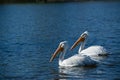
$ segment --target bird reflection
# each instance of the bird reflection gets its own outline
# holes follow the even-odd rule
[[[70,79],[82,79],[86,78],[86,75],[89,74],[94,71],[94,70],[96,66],[93,66],[89,67],[66,67],[62,68],[64,67],[59,67],[59,76],[60,78],[65,80]]]

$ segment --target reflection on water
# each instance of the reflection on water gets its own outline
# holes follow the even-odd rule
[[[50,4],[40,4],[42,5],[36,4],[16,4],[4,5],[0,5],[0,80],[46,80],[63,79],[72,80],[76,79],[93,80],[97,79],[106,80],[111,80],[120,79],[119,77],[120,73],[120,43],[120,26],[120,15],[119,17],[120,11],[120,3],[118,2],[86,2],[82,3],[72,3]],[[75,67],[77,68],[58,68],[57,58],[51,63],[49,63],[49,58],[50,60],[51,55],[55,49],[61,41],[66,40],[70,43],[70,47],[83,31],[88,30],[90,33],[88,40],[86,44],[86,47],[93,45],[100,45],[105,47],[111,53],[107,58],[101,59],[100,58],[100,63],[97,67],[91,68]],[[75,50],[70,53],[66,54],[66,58],[67,57],[74,55],[74,53],[77,53],[78,48],[77,46]]]
[[[87,68],[83,67],[67,67],[65,68],[59,68],[59,77],[61,78],[65,78],[78,79],[83,79],[87,77],[89,75],[86,75],[92,72],[94,72],[95,68],[96,67],[85,67]]]

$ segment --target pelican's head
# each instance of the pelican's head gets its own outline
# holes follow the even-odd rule
[[[88,31],[85,31],[85,32],[81,34],[81,35],[78,39],[73,45],[71,48],[71,50],[77,46],[80,42],[84,42],[88,35]]]
[[[52,56],[50,60],[51,63],[56,56],[58,54],[61,52],[64,52],[68,47],[68,42],[67,41],[63,41],[62,43],[61,41],[58,47]]]

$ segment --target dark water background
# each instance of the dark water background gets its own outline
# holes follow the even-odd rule
[[[68,80],[77,80],[75,79],[82,80],[120,80],[120,2],[85,2],[81,3],[67,3],[53,4],[55,3],[47,4],[18,4],[0,5],[0,80],[55,80],[59,79]],[[88,30],[90,35],[89,36],[88,41],[86,45],[86,47],[93,45],[101,45],[105,47],[111,54],[100,64],[96,67],[92,68],[77,67],[73,68],[68,68],[64,69],[58,68],[58,65],[57,58],[51,63],[49,63],[49,58],[50,60],[51,55],[57,47],[60,41],[66,40],[69,41],[69,45],[71,46],[75,40],[79,37],[81,33],[85,31],[86,30]],[[66,57],[68,57],[72,55],[77,52],[78,47],[73,51],[68,53]]]

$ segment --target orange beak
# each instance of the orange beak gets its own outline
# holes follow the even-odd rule
[[[85,38],[83,37],[79,37],[81,38],[77,38],[79,39],[74,43],[70,49],[71,50],[77,46],[80,42],[84,42]]]
[[[58,47],[52,56],[50,60],[51,63],[56,56],[58,54],[63,51],[64,47],[63,49],[61,46],[58,46]]]

